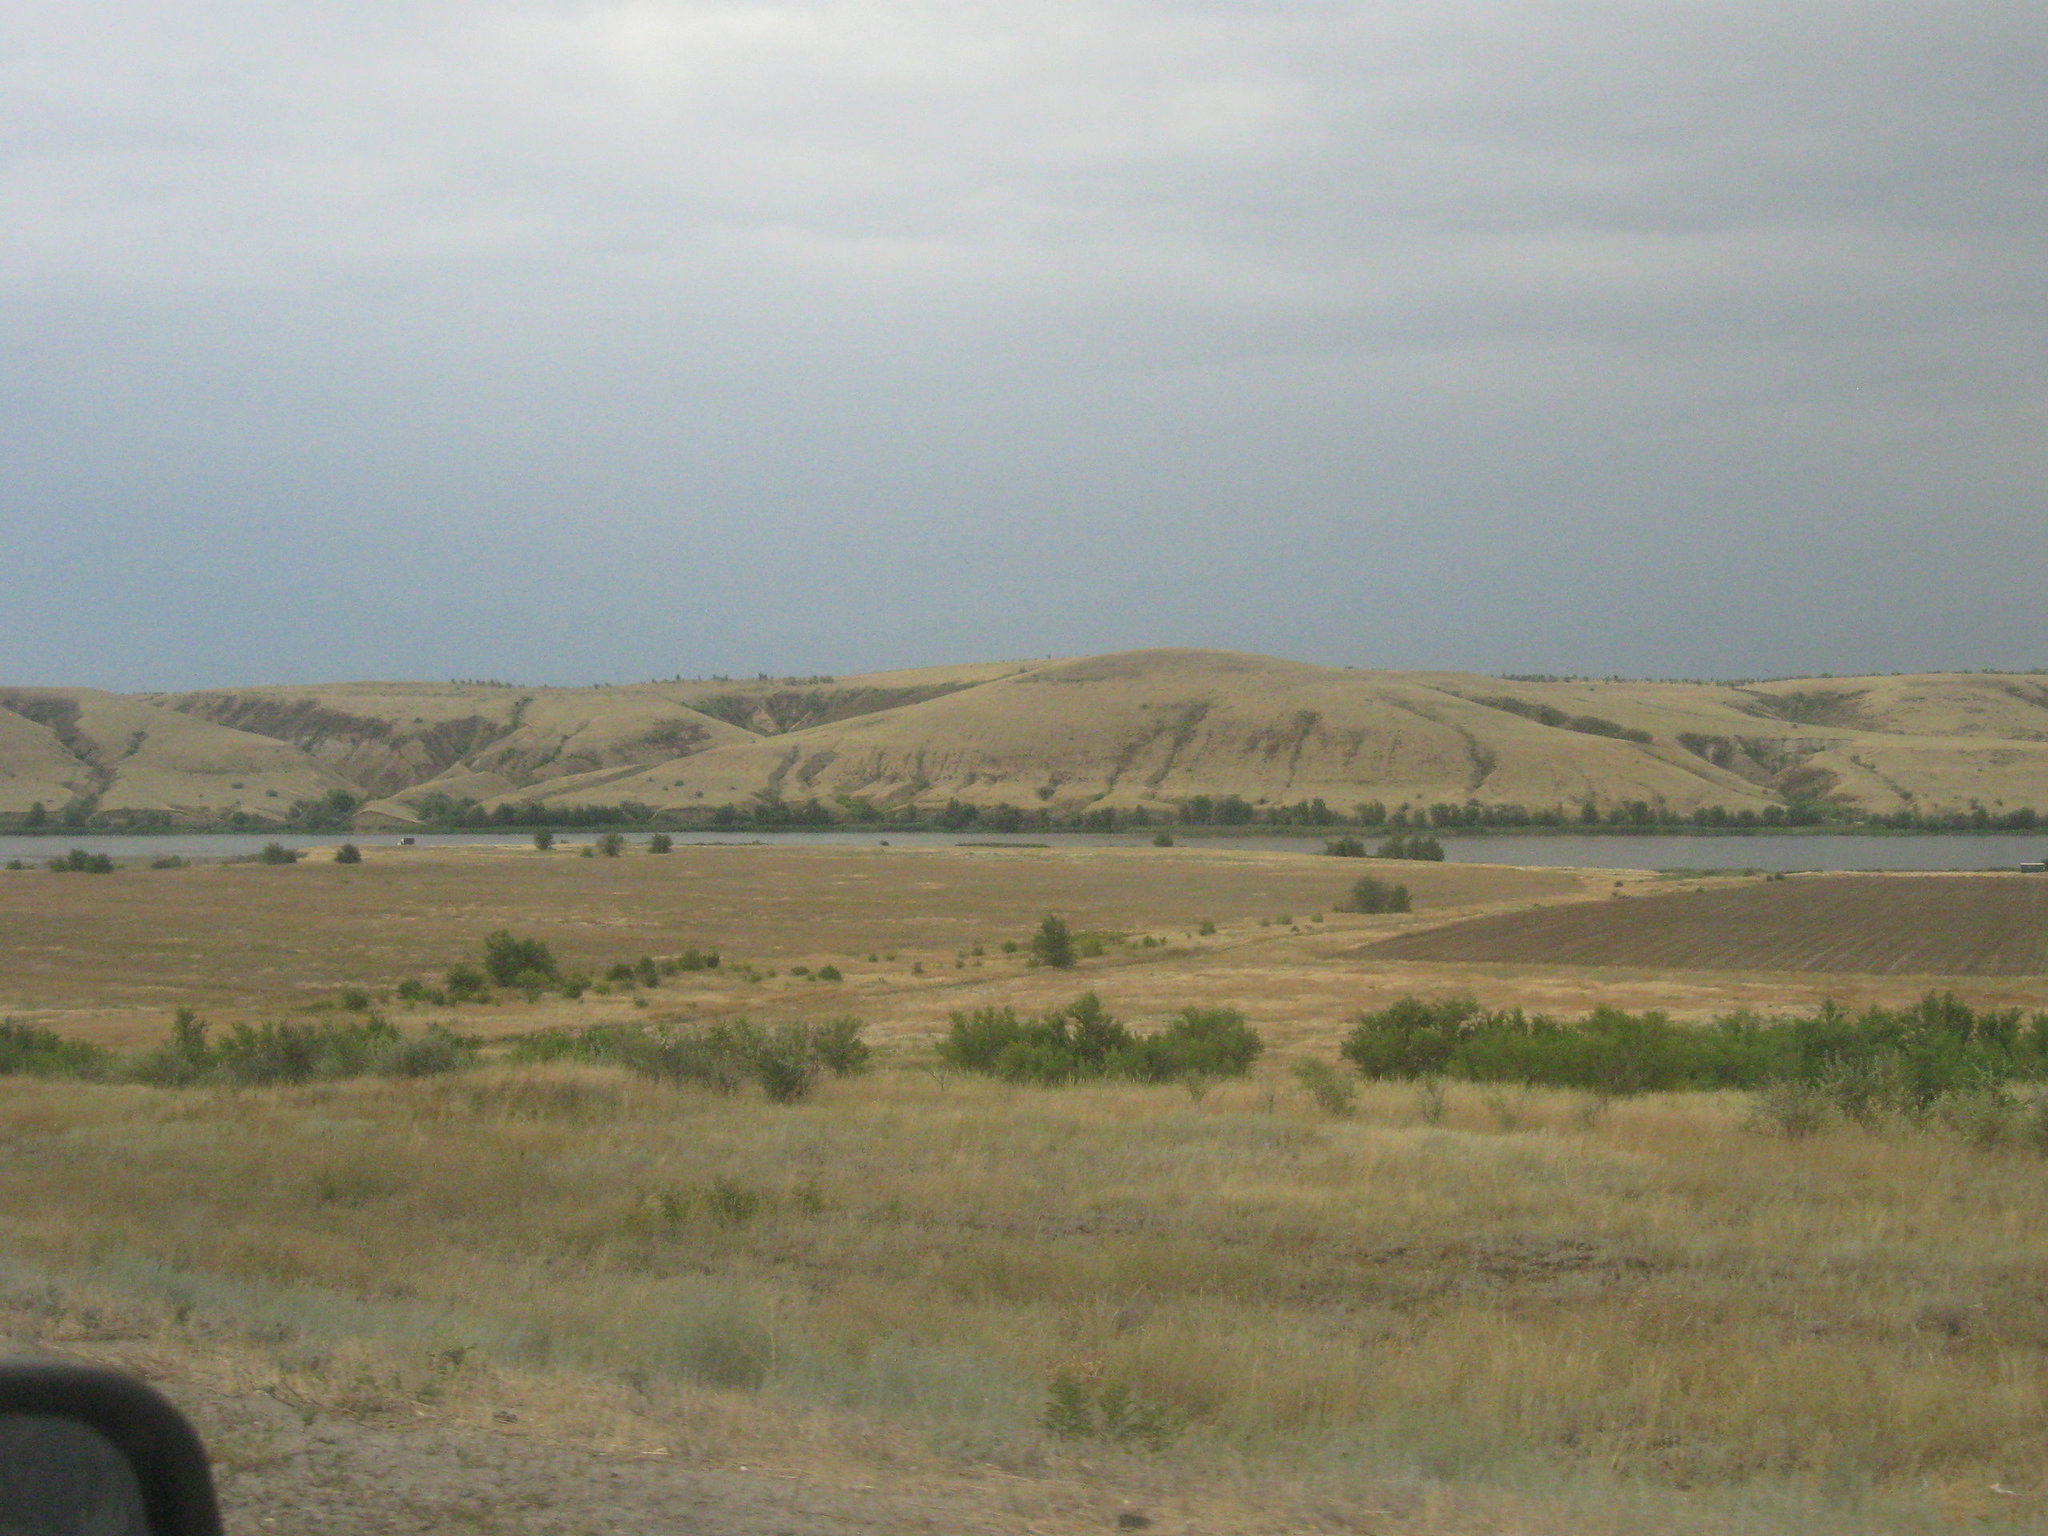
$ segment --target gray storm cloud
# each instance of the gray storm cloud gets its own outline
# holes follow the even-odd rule
[[[4,671],[9,678],[134,686],[371,674],[613,678],[732,668],[811,671],[1156,643],[1224,644],[1364,664],[1683,674],[2047,664],[2033,582],[2048,547],[2043,235],[2048,235],[2048,17],[2034,4],[1120,4],[287,4],[18,4],[0,22],[0,301]]]

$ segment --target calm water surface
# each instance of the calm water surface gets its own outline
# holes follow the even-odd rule
[[[1873,836],[1815,834],[1702,836],[1664,835],[1475,835],[1441,836],[1448,860],[1455,862],[1602,868],[1810,870],[2009,870],[2024,861],[2048,860],[2048,834]],[[136,863],[173,855],[195,860],[215,860],[254,853],[273,840],[294,847],[333,846],[341,835],[171,833],[156,835],[93,834],[40,836],[0,835],[0,863],[16,859],[35,864],[75,847]],[[1045,833],[1005,837],[934,832],[807,831],[775,834],[697,832],[674,834],[678,845],[771,843],[780,845],[945,847],[963,845],[1148,846],[1149,834]],[[1316,854],[1321,846],[1319,839],[1247,835],[1184,839],[1189,846]],[[529,846],[530,832],[417,833],[419,847]],[[401,833],[364,833],[350,839],[364,847],[397,846]],[[575,847],[595,841],[596,833],[558,834],[557,847]],[[629,842],[644,843],[646,834],[631,834]]]

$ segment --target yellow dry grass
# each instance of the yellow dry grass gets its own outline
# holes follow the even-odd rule
[[[383,1422],[519,1423],[521,1433],[902,1492],[1009,1478],[1023,1529],[1086,1530],[1117,1497],[1173,1513],[1171,1529],[1581,1532],[2034,1529],[2048,1516],[2047,1186],[2038,1153],[1842,1128],[1794,1143],[1748,1128],[1740,1096],[1688,1095],[1612,1103],[1452,1086],[1440,1122],[1411,1088],[1365,1087],[1352,1117],[1321,1114],[1288,1070],[1303,1053],[1328,1058],[1348,1013],[1406,991],[1454,990],[1563,1012],[1596,1000],[1675,1009],[1901,996],[1922,978],[1769,977],[1381,962],[1360,953],[1375,936],[1501,908],[1654,887],[1647,875],[1405,866],[1420,910],[1400,919],[1339,916],[1326,903],[1360,871],[1351,861],[1185,849],[1096,851],[702,848],[622,857],[392,850],[353,868],[319,863],[0,879],[0,994],[78,1032],[141,1040],[182,1000],[222,1018],[259,1016],[467,958],[492,927],[545,937],[574,965],[712,942],[777,977],[680,976],[639,1012],[624,998],[423,1012],[487,1034],[609,1017],[864,1014],[884,1048],[879,1070],[794,1106],[659,1086],[602,1069],[488,1067],[446,1078],[229,1092],[0,1080],[0,1330]],[[1138,1018],[1192,1003],[1242,1006],[1271,1044],[1258,1076],[1193,1095],[1176,1088],[1019,1089],[938,1071],[927,1044],[950,1007],[1064,1002],[1085,986]],[[1055,974],[1000,951],[1052,909],[1084,928],[1164,937]],[[1062,1377],[1094,1408],[1123,1392],[1145,1437],[1051,1438],[1040,1422]],[[790,964],[844,964],[840,986],[791,979]],[[2010,978],[1961,990],[1998,1001]]]
[[[1843,1131],[1792,1145],[1743,1129],[1741,1103],[1701,1095],[1589,1108],[1551,1093],[1491,1100],[1454,1087],[1441,1125],[1405,1089],[1370,1089],[1353,1119],[1320,1117],[1279,1072],[1193,1100],[1176,1089],[1016,1090],[909,1069],[831,1086],[796,1108],[661,1088],[590,1069],[487,1070],[458,1079],[225,1093],[0,1083],[0,1209],[16,1315],[60,1338],[82,1303],[24,1285],[32,1270],[84,1287],[173,1357],[240,1350],[263,1375],[333,1412],[485,1418],[510,1406],[531,1426],[711,1459],[759,1454],[785,1428],[784,1463],[888,1454],[937,1469],[993,1464],[1048,1478],[1140,1464],[1224,1529],[1272,1529],[1271,1510],[1309,1497],[1350,1522],[1415,1477],[1517,1497],[1526,1529],[1564,1529],[1544,1501],[1564,1488],[1587,1529],[1615,1529],[1632,1485],[1665,1488],[1678,1524],[1706,1527],[1738,1496],[1781,1528],[1909,1529],[1942,1499],[2024,1525],[2048,1516],[2048,1307],[2037,1283],[2048,1249],[2048,1192],[2037,1156]],[[1155,1414],[1164,1448],[1047,1439],[1038,1422],[1061,1375]],[[708,1433],[725,1399],[739,1428]]]

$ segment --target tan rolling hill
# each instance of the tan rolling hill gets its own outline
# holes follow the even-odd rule
[[[225,728],[142,699],[92,690],[0,688],[0,810],[22,814],[39,801],[53,814],[76,803],[103,817],[118,819],[152,815],[176,820],[215,819],[240,811],[259,821],[281,820],[292,805],[349,787],[348,782],[288,743],[261,734]]]
[[[294,803],[346,791],[371,822],[406,823],[431,796],[493,804],[535,800],[562,807],[636,801],[687,817],[762,798],[934,808],[954,799],[983,807],[1169,809],[1197,795],[1237,795],[1257,806],[1320,800],[1339,813],[1365,802],[1609,808],[1636,800],[1683,816],[1702,806],[1760,813],[1794,798],[1831,799],[1865,810],[2048,807],[2048,677],[1964,674],[1784,680],[1747,685],[1493,678],[1464,673],[1359,671],[1214,650],[1150,650],[1054,661],[989,663],[833,678],[698,679],[611,687],[548,689],[485,684],[360,683],[125,697],[72,688],[0,688],[0,816],[15,821],[34,803],[92,811],[107,823],[145,812],[180,820],[283,820]]]

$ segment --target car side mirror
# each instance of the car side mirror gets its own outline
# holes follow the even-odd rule
[[[110,1370],[54,1361],[0,1361],[0,1531],[9,1536],[222,1536],[209,1464],[200,1440],[182,1414],[158,1393],[134,1378]]]

